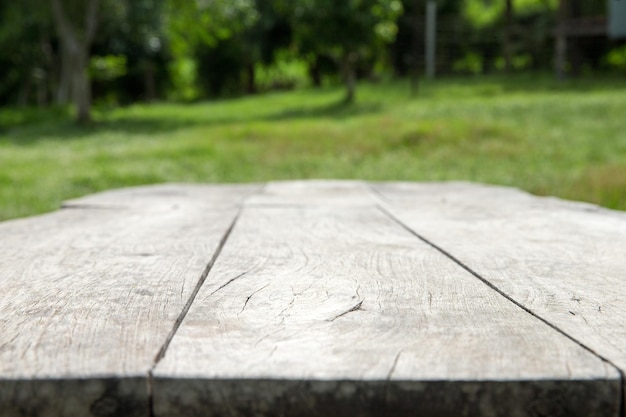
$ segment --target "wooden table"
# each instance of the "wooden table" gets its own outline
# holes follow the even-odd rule
[[[339,181],[304,181],[246,185],[163,185],[111,191],[67,202],[59,212],[0,223],[0,416],[175,416],[624,416],[623,372],[626,368],[626,214],[590,205],[536,197],[514,189],[464,183],[374,183]]]

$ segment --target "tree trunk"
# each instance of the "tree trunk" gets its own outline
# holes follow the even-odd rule
[[[256,81],[256,74],[254,62],[250,62],[246,64],[245,72],[246,74],[246,90],[247,94],[254,94],[257,92]]]
[[[313,86],[317,88],[317,87],[321,87],[322,83],[321,67],[320,62],[320,58],[316,55],[312,63],[309,68],[309,75],[311,79]]]
[[[97,13],[99,0],[84,0],[85,7],[84,22],[70,22],[63,6],[60,0],[51,0],[51,4],[55,23],[61,41],[62,59],[63,65],[60,85],[57,99],[62,99],[66,93],[70,92],[72,100],[76,109],[76,119],[78,123],[87,123],[91,121],[91,88],[88,72],[89,50],[95,34],[97,23]]]
[[[17,106],[21,107],[25,107],[28,105],[31,88],[31,77],[26,77],[24,81],[20,85],[17,98]]]
[[[76,116],[78,124],[86,124],[91,122],[91,94],[90,81],[88,75],[87,69],[89,57],[87,51],[79,51],[74,58],[75,62],[72,68],[72,98],[76,108]]]
[[[144,78],[145,94],[145,98],[147,102],[151,102],[155,101],[157,97],[156,88],[155,63],[151,60],[147,60],[144,67],[145,69]]]
[[[419,91],[419,69],[417,65],[413,65],[413,66],[410,70],[410,95],[413,97],[417,96]]]
[[[503,43],[504,66],[505,72],[511,72],[512,70],[513,49],[512,46],[513,24],[513,17],[514,13],[513,6],[513,0],[506,0],[505,13],[505,27]]]
[[[62,43],[60,50],[60,70],[58,76],[58,83],[56,93],[56,103],[63,105],[70,103],[71,91],[71,67],[72,69],[71,57]]]
[[[559,80],[565,79],[567,55],[567,36],[566,32],[567,16],[567,0],[559,0],[559,6],[557,18],[557,24],[555,42],[555,48],[554,65],[555,77]]]
[[[47,97],[48,88],[47,84],[47,80],[48,76],[43,69],[39,69],[41,71],[36,79],[36,86],[37,90],[36,93],[37,99],[37,103],[38,107],[42,108],[46,106],[48,102]]]
[[[420,48],[423,42],[421,42],[420,36],[423,30],[422,26],[419,24],[423,21],[423,17],[420,12],[421,8],[421,0],[417,0],[415,6],[414,21],[412,25],[413,29],[410,62],[410,86],[411,96],[417,96],[419,87],[420,63],[421,50]]]
[[[57,79],[58,71],[56,68],[57,58],[53,49],[49,32],[42,28],[40,41],[42,54],[46,59],[46,73],[45,82],[43,86],[45,98],[45,106],[50,105],[54,96],[55,90],[56,92],[58,77]]]
[[[342,68],[342,73],[346,90],[345,103],[351,104],[355,101],[356,91],[356,85],[357,81],[356,70],[355,66],[357,59],[356,53],[345,53],[342,58],[341,66]]]
[[[583,64],[585,59],[580,46],[581,37],[577,37],[573,39],[570,39],[567,46],[571,73],[574,77],[579,77],[582,73]],[[579,0],[569,0],[567,12],[569,18],[575,19],[581,16],[581,6]]]

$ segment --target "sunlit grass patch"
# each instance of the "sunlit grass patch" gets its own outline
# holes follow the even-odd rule
[[[626,134],[622,117],[626,111],[626,80],[576,80],[558,84],[546,76],[526,75],[509,79],[503,77],[447,79],[421,82],[416,98],[411,96],[408,80],[359,85],[355,106],[342,105],[343,91],[339,88],[307,89],[226,100],[188,104],[165,103],[99,110],[95,126],[74,126],[65,109],[41,110],[0,109],[0,220],[57,209],[62,200],[110,188],[171,181],[200,182],[242,182],[297,178],[356,178],[372,180],[467,180],[515,186],[534,192],[593,202],[614,208],[626,209]]]

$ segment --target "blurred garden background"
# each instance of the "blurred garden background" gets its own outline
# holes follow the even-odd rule
[[[63,200],[111,188],[165,182],[248,182],[303,178],[430,181],[463,180],[515,186],[533,193],[586,201],[625,211],[626,205],[626,0],[19,0],[0,0],[0,221],[55,210]]]

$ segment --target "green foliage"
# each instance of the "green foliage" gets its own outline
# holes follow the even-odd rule
[[[532,66],[533,60],[532,56],[528,54],[521,54],[513,57],[511,64],[513,70],[519,71],[530,70]],[[499,70],[504,70],[505,68],[504,57],[498,57],[495,61],[495,68]]]
[[[0,65],[2,72],[0,79],[0,105],[14,98],[18,93],[17,89],[23,89],[34,82],[41,82],[41,75],[45,78],[50,76],[51,71],[49,57],[45,54],[47,45],[46,41],[52,31],[49,12],[46,7],[42,7],[34,0],[24,0],[17,2],[0,2]],[[38,80],[32,74],[38,74]]]
[[[210,1],[194,0],[166,0],[167,31],[169,43],[174,60],[184,62],[192,59],[196,61],[195,66],[183,65],[169,66],[176,72],[170,73],[174,83],[174,91],[184,89],[183,97],[205,97],[211,95],[218,95],[225,91],[237,90],[240,82],[241,64],[246,52],[252,52],[255,60],[259,59],[253,51],[245,51],[245,32],[256,25],[260,18],[255,0],[214,0]],[[193,76],[188,74],[189,69],[198,70]],[[191,86],[187,83],[192,79],[197,85]]]
[[[127,74],[127,57],[124,55],[108,55],[106,56],[92,56],[90,60],[89,71],[92,79],[98,81],[110,81],[123,76]]]
[[[378,21],[374,28],[377,38],[384,42],[389,43],[393,41],[397,34],[397,18],[403,13],[403,7],[401,2],[397,0],[386,1],[378,2],[372,6],[371,11],[372,14]]]
[[[197,48],[195,56],[197,62],[198,76],[198,84],[202,89],[200,94],[204,97],[234,96],[242,94],[244,90],[243,69],[245,65],[245,55],[244,44],[236,38],[230,38],[219,42],[214,47],[202,46]]]
[[[97,40],[91,52],[96,56],[126,56],[126,70],[124,74],[115,78],[115,82],[107,80],[95,84],[97,95],[115,95],[123,102],[127,102],[164,97],[170,84],[168,68],[171,58],[168,41],[165,12],[166,0],[110,0],[103,3],[101,25]]]
[[[505,0],[466,0],[464,3],[464,8],[463,12],[466,19],[476,28],[483,28],[491,26],[497,23],[501,18],[504,12],[505,4]],[[558,4],[558,0],[513,0],[513,5],[516,15],[521,16],[543,13],[556,10]]]
[[[287,51],[279,53],[275,62],[269,65],[258,63],[256,67],[257,85],[261,91],[277,90],[292,89],[298,87],[304,87],[307,83],[307,61],[298,58]]]
[[[177,57],[191,56],[198,45],[214,46],[220,40],[229,38],[234,34],[251,25],[259,18],[257,11],[254,6],[254,0],[214,0],[210,1],[194,0],[167,0],[165,15],[167,19],[168,34],[172,52]]]
[[[114,102],[128,103],[165,97],[190,101],[210,96],[251,93],[277,86],[303,85],[305,61],[313,85],[341,79],[354,88],[356,78],[366,78],[382,68],[388,71],[391,61],[396,75],[415,73],[423,64],[423,28],[416,27],[415,21],[422,22],[426,0],[100,0],[98,32],[91,49],[93,56],[89,70],[94,80],[92,84],[95,101],[112,96]],[[503,48],[513,59],[513,69],[522,70],[550,67],[553,44],[552,33],[558,0],[513,0],[514,16],[510,27],[504,19],[505,0],[437,0],[440,23],[439,45],[447,51],[439,57],[440,72],[480,73],[502,68]],[[50,104],[63,84],[60,43],[53,23],[48,0],[0,1],[0,67],[4,70],[0,79],[0,103]],[[579,55],[595,66],[610,47],[580,42]],[[590,2],[579,0],[571,4],[577,14],[588,16],[602,14],[606,8],[606,1]],[[86,0],[62,0],[71,20],[84,21]],[[602,61],[605,68],[623,68],[621,52],[614,50]],[[285,52],[297,55],[293,60],[284,58]]]
[[[482,0],[468,0],[465,4],[464,13],[470,23],[475,27],[479,28],[493,25],[500,17],[504,9],[504,1],[492,1],[486,2]]]
[[[612,69],[621,70],[626,70],[626,46],[616,48],[612,49],[606,56],[604,60],[607,67]]]
[[[300,44],[305,51],[322,52],[337,56],[347,53],[367,53],[381,43],[393,41],[397,32],[397,25],[396,21],[403,11],[402,3],[397,0],[348,0],[339,2],[331,0],[302,0],[296,10],[298,24],[297,28]]]
[[[354,102],[358,63],[369,61],[370,70],[374,65],[370,57],[379,56],[383,45],[392,41],[397,33],[397,20],[403,11],[402,3],[397,0],[347,0],[343,1],[323,0],[302,0],[296,9],[296,19],[298,23],[295,28],[297,43],[301,54],[310,57],[311,72],[315,85],[320,83],[320,74],[319,60],[323,57],[330,57],[335,61],[346,87],[345,102]]]
[[[197,63],[193,58],[183,57],[172,61],[168,68],[171,77],[172,87],[171,91],[169,93],[169,98],[178,101],[192,101],[199,98],[199,92],[197,86]]]
[[[481,57],[477,54],[472,52],[468,52],[463,58],[454,62],[453,66],[453,70],[461,73],[478,74],[483,71],[483,62]]]

